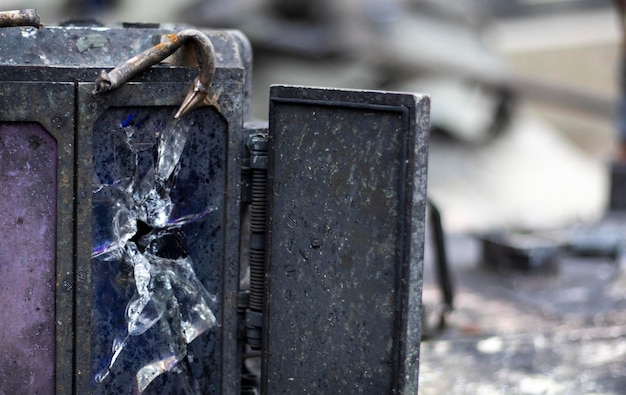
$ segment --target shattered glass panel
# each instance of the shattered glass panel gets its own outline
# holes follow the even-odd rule
[[[55,361],[55,309],[56,193],[57,145],[55,139],[37,123],[0,123],[0,209],[2,213],[0,219],[0,314],[0,393],[54,394],[54,383]]]
[[[220,362],[221,357],[219,324],[222,275],[224,218],[226,122],[211,108],[195,111],[179,120],[173,120],[174,108],[153,108],[132,107],[110,109],[94,125],[94,167],[92,276],[93,290],[92,374],[96,393],[187,394],[210,394],[219,392]]]

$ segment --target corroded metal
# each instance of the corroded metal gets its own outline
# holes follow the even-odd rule
[[[5,11],[0,12],[0,27],[32,26],[32,27],[41,28],[40,17],[35,9],[25,9],[21,10],[17,10]]]
[[[190,139],[175,169],[169,168],[181,184],[171,190],[170,199],[181,212],[208,197],[215,206],[213,222],[189,223],[183,237],[167,239],[181,246],[187,242],[200,280],[217,298],[216,315],[221,325],[191,341],[189,355],[177,369],[162,374],[146,389],[147,393],[179,393],[190,388],[209,394],[239,394],[242,388],[243,310],[247,296],[241,268],[247,266],[241,250],[266,242],[264,237],[247,237],[241,231],[246,209],[241,184],[243,137],[252,135],[248,118],[251,58],[246,38],[233,31],[213,31],[205,33],[191,30],[150,28],[132,29],[74,27],[37,29],[0,29],[0,122],[38,122],[57,139],[59,153],[58,174],[56,261],[56,392],[88,394],[121,393],[111,381],[124,382],[135,371],[117,362],[107,379],[95,384],[116,337],[114,331],[126,303],[106,292],[124,288],[129,277],[118,277],[112,262],[92,259],[100,224],[113,224],[99,209],[105,200],[98,187],[118,186],[134,168],[147,175],[153,165],[157,131],[170,120],[188,128]],[[270,189],[257,182],[250,187],[267,196],[268,205],[254,213],[261,222],[265,207],[271,215],[267,230],[271,276],[261,273],[265,286],[263,308],[273,307],[263,318],[265,387],[276,392],[329,391],[416,392],[419,351],[428,115],[428,98],[414,95],[278,87],[273,90],[274,154],[281,153],[268,175]],[[153,66],[190,41],[197,46],[201,71],[184,99],[185,92],[196,71],[187,62]],[[208,103],[177,122],[169,119],[181,101],[176,117]],[[260,169],[263,155],[251,156],[250,169]],[[344,307],[330,296],[346,296]],[[133,161],[129,151],[140,152],[141,160]],[[132,237],[135,244],[147,234]],[[306,382],[310,376],[322,380]]]
[[[106,122],[114,111],[137,111],[138,115],[153,116],[152,123],[168,119],[183,100],[190,81],[196,76],[197,70],[186,63],[154,66],[110,94],[93,95],[94,81],[102,69],[111,69],[140,52],[151,48],[162,36],[175,35],[185,28],[180,26],[161,28],[157,26],[148,28],[85,27],[9,28],[0,30],[0,122],[37,122],[56,138],[58,146],[55,305],[56,360],[55,369],[56,394],[91,394],[99,391],[94,382],[95,369],[91,364],[103,355],[97,354],[92,331],[95,324],[92,308],[94,304],[93,277],[97,274],[91,261],[92,243],[94,156],[103,145],[93,146],[97,127],[108,131]],[[202,252],[215,244],[214,259],[203,259],[200,277],[217,279],[219,286],[220,326],[213,335],[196,339],[191,345],[194,357],[190,367],[209,372],[202,379],[208,388],[204,393],[239,394],[241,359],[238,345],[243,343],[238,337],[239,241],[240,235],[239,168],[222,164],[225,186],[218,191],[225,204],[220,207],[220,236],[215,238],[216,244],[202,243]],[[228,30],[206,30],[206,34],[219,54],[212,89],[216,105],[193,112],[178,122],[190,123],[210,120],[229,128],[218,150],[223,154],[210,156],[213,162],[218,156],[230,163],[238,163],[244,126],[249,106],[247,89],[250,85],[250,48],[243,34]],[[184,157],[199,167],[207,163],[198,154]],[[211,122],[207,127],[193,126],[207,133],[218,132]],[[206,149],[207,144],[193,144],[193,150]],[[214,229],[208,229],[205,237],[212,237]]]
[[[273,86],[270,93],[269,164],[266,301],[264,312],[263,393],[320,393],[417,394],[421,306],[422,268],[425,231],[427,141],[429,122],[429,98],[417,95],[283,86]]]
[[[54,376],[56,394],[72,394],[73,371],[74,313],[73,315],[75,275],[73,260],[73,208],[75,180],[74,166],[75,162],[74,150],[72,146],[74,136],[75,118],[73,113],[68,113],[65,104],[73,102],[74,87],[72,83],[25,83],[2,81],[0,85],[0,123],[13,124],[38,123],[57,141],[56,184],[56,217],[55,221],[56,237],[55,245],[56,271],[54,275],[54,302],[55,308],[54,328],[56,348]],[[13,367],[16,373],[10,376],[13,381],[22,376],[32,374],[28,361],[17,361],[19,368]],[[0,258],[0,266],[9,267],[16,264],[20,264],[21,254],[18,247],[14,254]],[[22,383],[16,387],[0,380],[0,388],[5,391],[17,393],[29,390]],[[36,287],[29,284],[30,292],[41,292]],[[32,375],[32,379],[43,382],[45,378]],[[23,319],[19,316],[13,316],[15,322]],[[4,347],[4,353],[8,355],[10,348]],[[12,367],[3,364],[0,369]],[[4,182],[2,188],[10,188]],[[41,358],[41,353],[32,358]],[[5,326],[12,322],[3,322]],[[31,314],[27,310],[23,314]],[[11,375],[11,369],[6,372]],[[24,167],[29,168],[28,162]]]
[[[169,34],[165,36],[165,40],[144,52],[128,60],[121,65],[109,72],[103,70],[95,83],[94,93],[101,93],[113,90],[143,71],[160,62],[174,53],[184,44],[189,41],[193,42],[198,50],[200,71],[198,76],[194,81],[186,97],[174,117],[179,118],[193,109],[203,104],[209,105],[215,103],[208,96],[215,71],[215,50],[209,38],[202,32],[192,29],[187,29],[175,34]]]

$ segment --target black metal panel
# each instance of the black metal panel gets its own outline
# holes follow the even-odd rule
[[[429,98],[412,95],[275,86],[271,89],[270,117],[269,222],[267,248],[269,278],[266,285],[263,385],[265,393],[416,393],[419,352],[427,148]]]
[[[75,119],[72,111],[74,100],[74,85],[65,83],[24,83],[2,82],[0,86],[0,122],[35,122],[41,125],[56,141],[57,160],[56,185],[56,256],[55,314],[56,360],[55,369],[56,393],[71,393],[73,380],[73,355],[74,317],[73,312],[74,272],[73,259],[74,253],[73,216],[74,168],[74,129]],[[11,188],[11,185],[2,185],[2,189]],[[17,260],[17,254],[11,258]],[[21,317],[14,317],[18,322]],[[39,292],[35,289],[30,292]],[[44,199],[45,195],[38,198]]]

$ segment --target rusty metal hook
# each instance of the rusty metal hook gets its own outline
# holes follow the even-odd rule
[[[0,12],[0,27],[32,26],[37,28],[41,28],[40,17],[35,9],[25,9],[21,10],[4,11]]]
[[[167,35],[168,41],[162,42],[140,54],[128,60],[108,73],[103,69],[95,82],[94,94],[102,93],[116,89],[134,76],[160,62],[172,54],[188,41],[192,41],[196,45],[199,55],[199,74],[194,81],[183,102],[174,117],[179,118],[198,106],[214,104],[208,97],[216,66],[214,48],[209,38],[203,33],[194,29],[188,29],[175,34]]]

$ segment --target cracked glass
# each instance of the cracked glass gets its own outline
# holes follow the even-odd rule
[[[186,393],[217,393],[220,355],[218,326],[221,312],[221,268],[223,245],[223,209],[224,199],[226,122],[211,108],[193,112],[179,120],[173,120],[174,108],[136,108],[111,108],[95,123],[93,136],[94,158],[92,281],[93,285],[92,366],[94,388],[97,393]]]

